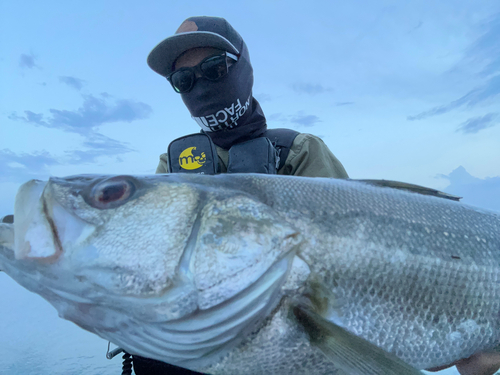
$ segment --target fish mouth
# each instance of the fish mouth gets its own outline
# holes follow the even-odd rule
[[[77,217],[72,215],[53,198],[50,181],[31,180],[21,186],[16,196],[14,213],[15,219],[14,223],[15,235],[14,247],[16,259],[21,260],[26,259],[36,260],[43,263],[51,264],[57,261],[68,246],[73,246],[93,231],[94,227],[84,222]]]
[[[57,253],[61,251],[60,247],[56,248],[58,241],[54,241],[53,233],[53,229],[46,217],[46,203],[43,196],[47,181],[31,180],[20,187],[16,196],[14,212],[15,219],[14,223],[15,233],[15,237],[14,246],[16,259],[42,259],[51,260],[57,257]]]

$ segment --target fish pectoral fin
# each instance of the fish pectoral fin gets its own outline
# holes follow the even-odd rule
[[[297,321],[303,326],[310,337],[311,344],[316,345],[326,356],[333,363],[342,370],[351,375],[412,375],[423,374],[421,372],[406,363],[394,355],[374,345],[366,340],[351,333],[339,326],[327,320],[313,311],[309,307],[299,304],[295,304],[292,308]]]

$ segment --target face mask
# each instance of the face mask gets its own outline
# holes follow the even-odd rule
[[[214,143],[224,148],[228,148],[233,144],[257,137],[266,130],[265,118],[259,104],[252,96],[253,76],[253,70],[249,60],[248,50],[243,42],[242,52],[237,62],[230,66],[227,75],[216,81],[211,81],[202,77],[198,78],[193,88],[189,92],[180,94],[193,119],[211,136]]]

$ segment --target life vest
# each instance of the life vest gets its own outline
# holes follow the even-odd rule
[[[255,173],[276,174],[284,165],[294,140],[299,133],[290,129],[269,129],[260,137],[234,145],[228,150],[229,156],[227,173]],[[201,133],[190,134],[176,139],[170,143],[168,147],[169,173],[181,173],[216,174],[220,173],[220,165],[216,147],[208,134],[202,131]]]

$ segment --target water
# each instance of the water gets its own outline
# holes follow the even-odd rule
[[[106,360],[107,341],[83,330],[72,323],[59,318],[55,309],[47,302],[37,295],[30,292],[18,285],[4,273],[0,273],[0,353],[2,353],[0,361],[0,374],[5,375],[96,375],[121,375],[121,357],[117,356],[112,360]]]
[[[55,309],[47,302],[37,295],[26,290],[17,284],[4,273],[0,273],[0,350],[1,355],[0,375],[117,375],[121,374],[121,355],[111,360],[106,360],[107,341],[83,330],[72,323],[59,318]],[[458,371],[454,368],[435,373],[426,374],[451,375],[457,375]]]

